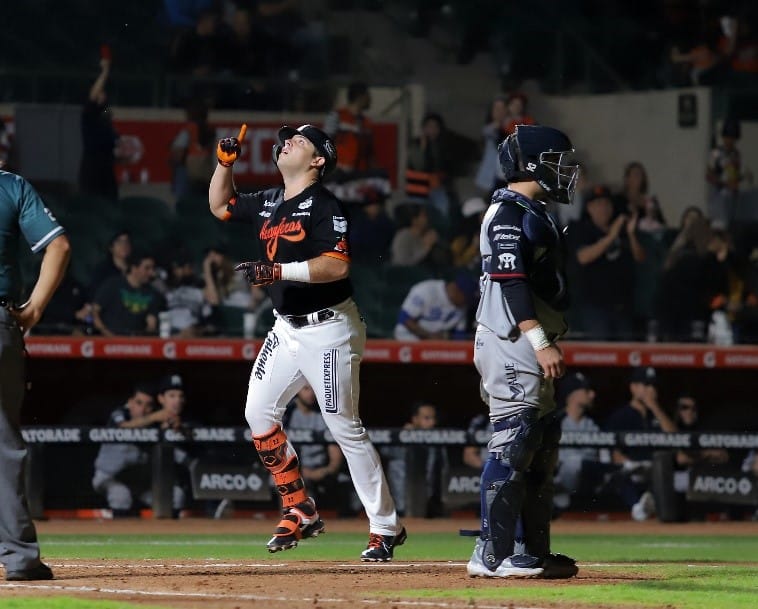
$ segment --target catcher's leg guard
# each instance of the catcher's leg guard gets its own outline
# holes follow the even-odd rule
[[[537,420],[537,411],[530,409],[497,423],[496,431],[510,431],[503,435],[505,439],[500,456],[496,453],[491,455],[483,469],[481,488],[483,509],[482,514],[481,552],[481,560],[489,569],[494,570],[507,558],[513,555],[516,532],[525,494],[524,473],[530,465],[541,438],[541,429]]]
[[[550,525],[553,511],[554,475],[557,464],[559,444],[561,435],[560,420],[556,414],[552,413],[541,419],[542,441],[525,476],[525,497],[522,512],[525,552],[538,557],[546,557],[550,552]]]
[[[285,433],[281,427],[277,425],[263,435],[253,436],[253,442],[262,462],[272,475],[278,492],[281,498],[283,508],[292,507],[307,500],[308,498],[303,479],[301,475],[298,458]]]

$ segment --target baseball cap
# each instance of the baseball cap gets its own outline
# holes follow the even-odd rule
[[[459,271],[454,278],[454,282],[465,296],[467,302],[470,303],[474,301],[478,293],[479,287],[479,279],[467,271]]]
[[[597,199],[606,198],[610,199],[612,196],[611,190],[606,186],[601,184],[595,186],[588,190],[585,196],[585,204]]]
[[[487,209],[487,207],[484,201],[481,197],[474,197],[466,200],[462,206],[461,211],[463,216],[467,218],[475,215]]]
[[[182,377],[177,374],[174,374],[163,377],[159,382],[157,388],[157,393],[163,393],[170,390],[184,390],[184,386]]]
[[[298,134],[303,136],[313,144],[318,154],[325,158],[325,164],[321,172],[322,178],[326,176],[335,168],[337,161],[337,153],[335,145],[327,134],[319,128],[309,124],[306,124],[296,128],[285,125],[278,131],[278,137],[280,144]]]
[[[567,375],[560,380],[557,386],[557,393],[558,401],[562,403],[567,399],[570,394],[579,389],[591,389],[591,385],[588,378],[582,372],[576,372]]]
[[[657,375],[656,370],[652,367],[637,367],[632,370],[630,382],[635,383],[642,383],[648,385],[657,385]]]

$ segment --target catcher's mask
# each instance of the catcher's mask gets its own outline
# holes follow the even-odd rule
[[[302,135],[314,145],[318,155],[324,158],[325,162],[320,171],[320,178],[324,178],[336,167],[337,159],[337,153],[335,145],[326,133],[320,129],[310,124],[300,126],[296,129],[286,125],[281,128],[278,133],[279,144],[274,145],[273,150],[273,160],[276,165],[280,153],[286,140],[290,139],[296,135]]]
[[[508,136],[499,146],[499,158],[506,180],[512,182],[536,181],[546,192],[549,198],[561,203],[568,204],[572,202],[579,174],[579,166],[572,157],[574,149],[568,137],[562,132],[554,128],[538,125],[518,125],[514,133]]]

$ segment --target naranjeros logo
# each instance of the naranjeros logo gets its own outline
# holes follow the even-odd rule
[[[300,220],[292,221],[282,218],[277,225],[272,225],[270,220],[266,220],[260,230],[259,237],[261,240],[266,242],[266,252],[269,260],[273,261],[278,247],[279,238],[295,242],[302,241],[305,237],[305,231]]]

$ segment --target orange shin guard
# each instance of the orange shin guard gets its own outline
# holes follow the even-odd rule
[[[291,507],[308,499],[308,497],[301,474],[298,459],[287,439],[286,433],[277,425],[264,434],[252,438],[256,449],[262,462],[272,475],[278,492],[281,496],[283,508]]]

